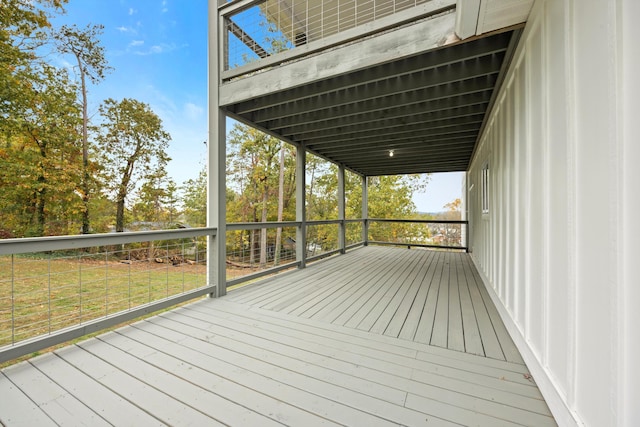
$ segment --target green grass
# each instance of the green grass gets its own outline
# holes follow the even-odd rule
[[[0,347],[9,344],[110,315],[206,285],[206,267],[202,265],[159,263],[153,261],[141,261],[125,264],[116,259],[109,259],[103,254],[74,256],[49,259],[42,257],[0,256]]]

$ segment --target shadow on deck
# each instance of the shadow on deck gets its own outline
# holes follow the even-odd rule
[[[261,425],[487,425],[555,425],[553,418],[509,337],[466,254],[376,247],[367,247],[229,293],[225,298],[200,301],[5,369],[0,376],[0,421],[6,425]]]

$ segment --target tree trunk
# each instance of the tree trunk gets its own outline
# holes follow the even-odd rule
[[[116,232],[122,232],[124,229],[124,213],[125,201],[127,194],[128,190],[127,189],[129,185],[133,171],[135,161],[131,158],[129,158],[126,169],[119,186],[117,195],[116,200]]]
[[[277,221],[280,222],[283,220],[284,196],[284,164],[285,154],[284,145],[281,145],[280,154],[279,188],[278,195],[278,214]],[[281,247],[282,231],[282,227],[278,227],[276,231],[276,239],[274,251],[274,266],[279,265],[280,259]]]
[[[76,55],[81,73],[82,103],[83,124],[82,125],[82,167],[83,171],[82,178],[82,200],[83,204],[82,221],[82,234],[87,234],[90,232],[89,211],[89,182],[90,176],[88,168],[88,129],[87,96],[85,76],[85,71],[82,67],[80,57]]]
[[[261,229],[260,244],[260,267],[265,269],[267,260],[267,231],[266,227]],[[267,220],[267,208],[268,192],[266,188],[263,193],[262,206],[262,213],[261,222],[265,223]]]
[[[36,211],[36,232],[37,236],[44,236],[46,219],[45,212],[45,196],[46,190],[44,187],[45,177],[39,177],[37,181],[43,185],[37,192]]]
[[[255,264],[255,251],[256,247],[255,246],[256,241],[255,243],[256,230],[250,230],[250,245],[249,264],[252,266],[256,265]]]
[[[125,198],[118,195],[116,202],[116,232],[123,232],[124,230],[124,210]]]

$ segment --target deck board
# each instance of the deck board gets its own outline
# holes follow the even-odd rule
[[[46,413],[52,422],[63,425],[70,425],[77,424],[79,419],[87,426],[111,426],[108,422],[86,406],[72,394],[50,379],[31,365],[27,363],[13,366],[8,368],[4,372],[8,379],[12,381],[40,408],[46,408],[45,412],[34,407],[31,411]],[[0,408],[0,413],[7,414],[7,408]],[[40,422],[32,425],[41,425]]]
[[[333,323],[344,326],[498,359],[524,363],[500,321],[499,316],[488,297],[467,254],[416,249],[377,247],[367,247],[332,261],[331,269],[326,269],[319,265],[312,272],[292,272],[285,280],[269,279],[259,284],[236,290],[228,297],[233,301],[271,310]]]
[[[0,422],[6,425],[15,425],[52,426],[56,426],[54,420],[48,416],[46,412],[30,398],[28,391],[21,388],[12,383],[6,376],[0,375],[0,405]],[[23,366],[17,368],[24,372]],[[31,381],[31,378],[26,378],[27,381]]]
[[[326,425],[421,426],[477,425],[481,426],[556,425],[547,406],[515,348],[490,301],[466,255],[431,251],[370,247],[312,265],[306,269],[271,278],[218,299],[204,299],[16,365],[0,372],[0,425],[289,425],[322,426]],[[437,302],[444,304],[447,325],[453,323],[456,329],[444,328],[447,343],[456,342],[456,350],[419,341],[438,327]],[[480,356],[471,351],[490,329],[494,329],[493,350]],[[502,356],[491,357],[498,347]]]

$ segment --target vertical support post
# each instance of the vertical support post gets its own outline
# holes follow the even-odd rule
[[[296,148],[296,221],[300,223],[296,232],[296,259],[299,263],[299,268],[306,268],[306,249],[307,245],[306,238],[306,151],[305,146],[301,145]]]
[[[340,220],[339,229],[339,236],[338,238],[340,251],[343,255],[346,251],[346,226],[345,219],[346,215],[345,200],[345,169],[343,165],[339,163],[338,168],[338,195],[337,193],[338,201],[338,219]]]
[[[217,236],[208,236],[207,247],[207,285],[216,285],[216,294],[211,297],[218,297],[226,294],[226,118],[219,106],[219,96],[221,55],[220,50],[224,37],[221,33],[224,29],[221,23],[221,19],[218,15],[217,0],[209,0],[209,132],[207,167],[208,172],[207,181],[207,226],[217,228]]]
[[[462,195],[461,219],[467,221],[467,223],[460,226],[465,228],[465,232],[460,234],[463,240],[462,244],[466,248],[466,253],[471,253],[470,236],[470,225],[471,220],[470,218],[469,211],[470,191],[468,183],[470,182],[469,175],[468,171],[463,174],[462,187],[461,191]]]
[[[363,221],[362,234],[362,239],[364,246],[368,246],[368,230],[369,226],[368,215],[368,183],[367,176],[362,176],[362,217]]]

